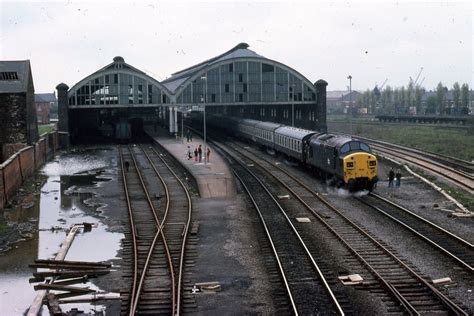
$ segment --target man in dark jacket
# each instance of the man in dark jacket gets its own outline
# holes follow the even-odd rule
[[[396,174],[395,175],[395,180],[396,178],[395,185],[396,187],[400,187],[401,181],[401,176],[402,178],[401,171],[402,170],[398,169]]]
[[[393,172],[393,168],[391,168],[389,172],[389,181],[388,185],[389,187],[393,187],[393,182],[395,175],[394,170]]]

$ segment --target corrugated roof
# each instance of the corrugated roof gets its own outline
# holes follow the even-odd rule
[[[242,57],[266,58],[260,55],[253,51],[248,49],[249,45],[245,43],[241,43],[236,46],[230,50],[222,54],[205,61],[172,74],[172,76],[161,83],[174,93],[183,83],[195,74],[204,68],[225,60]]]
[[[0,61],[0,73],[10,73],[8,76],[2,76],[2,79],[6,80],[0,80],[0,93],[17,93],[26,92],[28,87],[28,83],[30,70],[30,60],[23,60],[21,61]],[[14,76],[10,76],[11,73],[16,73]],[[19,78],[13,80],[10,78]]]
[[[39,94],[35,94],[35,102],[56,102],[56,97],[54,93],[37,93]]]

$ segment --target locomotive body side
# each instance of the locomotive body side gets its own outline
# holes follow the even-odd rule
[[[308,163],[351,190],[366,189],[371,190],[377,181],[377,162],[376,157],[372,154],[369,146],[364,143],[345,136],[340,136],[329,134],[312,136],[309,143],[308,156]]]

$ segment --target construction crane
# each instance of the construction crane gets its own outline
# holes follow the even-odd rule
[[[388,80],[388,78],[386,78],[384,82],[382,84],[378,89],[381,91],[387,82]]]
[[[422,67],[421,67],[419,72],[418,75],[417,75],[415,80],[413,80],[411,76],[409,78],[411,83],[413,83],[413,86],[416,86],[422,72],[424,68]]]
[[[423,77],[423,78],[418,85],[420,88],[422,85],[422,84],[424,81],[426,77]]]
[[[379,96],[383,88],[388,80],[388,79],[387,77],[380,87],[379,88],[377,84],[375,84],[374,90],[373,88],[373,93],[377,95],[378,96]]]

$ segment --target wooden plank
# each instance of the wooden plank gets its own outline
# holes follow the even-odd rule
[[[86,270],[82,271],[47,271],[37,272],[33,273],[33,276],[39,278],[44,277],[42,278],[49,277],[59,277],[63,279],[66,278],[79,277],[87,275],[93,276],[96,275],[103,275],[107,274],[111,271],[109,270]]]
[[[55,265],[60,264],[64,266],[71,265],[76,266],[85,265],[83,266],[111,267],[111,264],[106,262],[95,262],[75,261],[60,260],[46,259],[37,259],[36,258],[35,263],[40,264],[50,264]]]
[[[62,244],[60,249],[55,258],[55,260],[64,260],[67,253],[74,239],[76,234],[81,226],[75,225],[70,231],[66,239]],[[28,310],[27,316],[36,316],[40,313],[45,295],[47,294],[47,290],[40,290],[37,294],[32,304]]]
[[[55,280],[54,284],[67,285],[80,283],[84,283],[88,281],[89,277],[85,276],[76,278],[71,278],[60,280]]]
[[[34,264],[29,264],[29,267],[34,268],[39,268],[60,269],[75,270],[79,270],[106,269],[111,267],[103,266],[94,266],[78,265],[74,265],[70,264],[64,265],[61,263],[56,264],[48,263],[49,264],[43,263],[32,263]]]
[[[46,295],[48,310],[49,308],[50,315],[58,316],[63,315],[61,308],[60,308],[58,299],[55,294],[51,293],[49,293]]]
[[[120,300],[122,299],[119,293],[104,293],[106,294],[101,294],[87,295],[76,298],[67,299],[63,299],[59,300],[59,304],[81,303],[90,303],[102,301],[115,300]]]
[[[64,291],[74,293],[91,293],[96,291],[87,287],[77,287],[58,284],[38,284],[40,285],[35,285],[33,289],[38,290],[42,289],[47,290]]]
[[[81,296],[91,294],[89,293],[74,293],[69,292],[65,293],[62,293],[56,294],[56,297],[60,300],[67,298]]]

